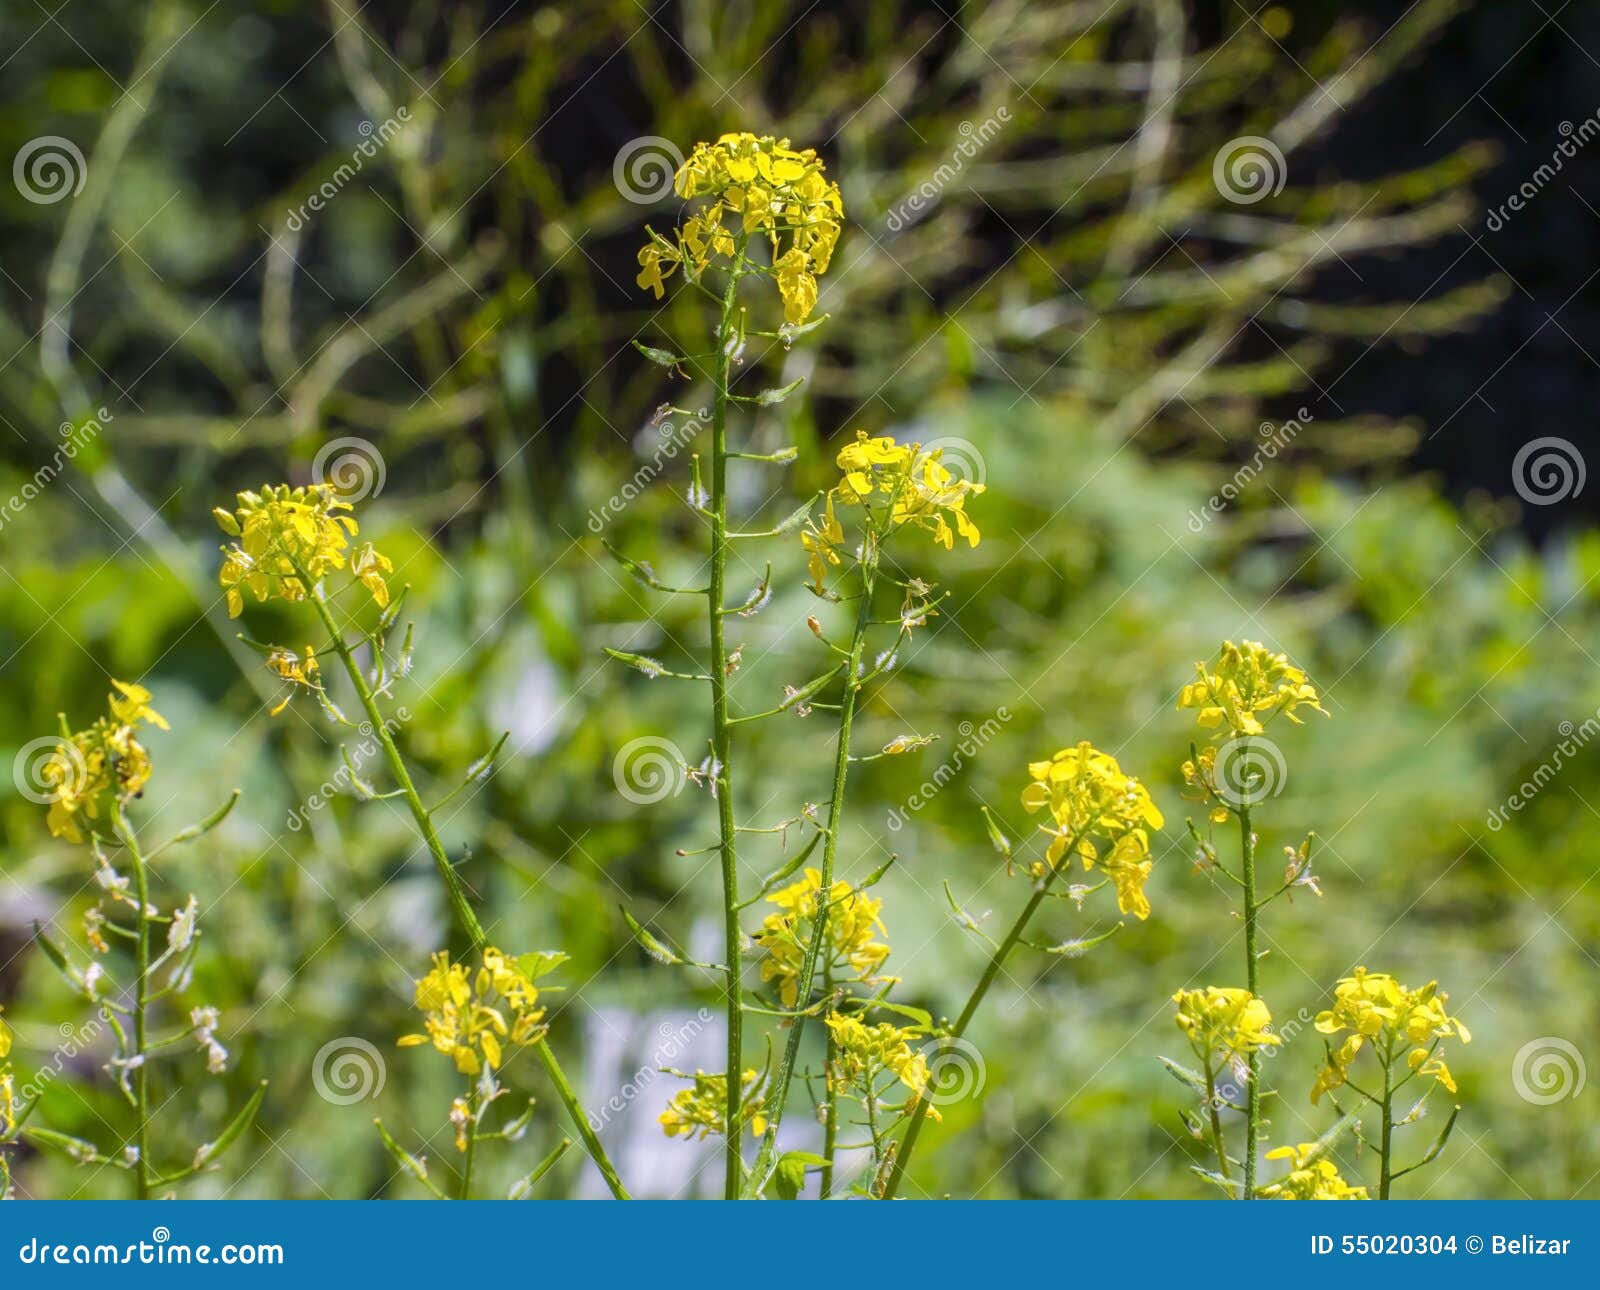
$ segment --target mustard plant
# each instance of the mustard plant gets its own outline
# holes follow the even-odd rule
[[[386,577],[394,563],[369,541],[353,546],[359,527],[352,506],[327,482],[295,487],[286,484],[238,493],[233,510],[217,508],[213,517],[232,543],[223,547],[219,581],[226,592],[230,617],[243,613],[246,591],[260,602],[275,600],[310,606],[326,640],[299,651],[240,637],[265,655],[265,667],[288,686],[276,713],[298,694],[309,694],[336,725],[355,728],[377,740],[396,787],[383,793],[366,783],[342,748],[349,780],[359,796],[372,800],[404,799],[417,832],[431,855],[458,929],[487,963],[491,946],[435,824],[435,815],[461,792],[490,772],[506,736],[465,772],[456,786],[431,806],[425,804],[394,735],[400,723],[384,711],[396,683],[412,670],[414,628],[408,623],[397,646],[390,644],[409,586],[392,598]],[[586,1148],[612,1193],[622,1199],[627,1194],[548,1042],[533,1045]],[[327,690],[321,659],[335,657],[359,700],[366,720],[358,725],[349,719]],[[347,584],[379,611],[373,625],[365,626],[338,605],[328,577],[343,572]],[[356,654],[365,647],[373,663],[364,670]]]
[[[1189,1041],[1198,1070],[1163,1057],[1165,1066],[1201,1098],[1202,1115],[1185,1117],[1192,1134],[1212,1148],[1217,1169],[1196,1171],[1234,1199],[1368,1199],[1368,1188],[1345,1181],[1330,1153],[1345,1133],[1363,1134],[1361,1111],[1347,1113],[1330,1097],[1341,1118],[1315,1142],[1281,1146],[1265,1152],[1265,1160],[1287,1160],[1290,1172],[1270,1185],[1257,1182],[1264,1124],[1260,1058],[1284,1042],[1259,991],[1259,916],[1269,904],[1302,888],[1323,895],[1312,865],[1313,833],[1296,847],[1286,846],[1282,880],[1265,892],[1258,878],[1254,807],[1280,790],[1287,770],[1281,750],[1265,737],[1267,724],[1280,714],[1298,725],[1300,709],[1326,714],[1316,687],[1302,669],[1258,643],[1225,641],[1214,664],[1196,663],[1197,679],[1179,692],[1178,709],[1197,709],[1198,725],[1216,735],[1201,749],[1192,745],[1182,773],[1189,793],[1209,808],[1206,836],[1188,821],[1199,870],[1218,875],[1238,889],[1244,932],[1246,986],[1179,990],[1173,997],[1176,1025]],[[1424,1078],[1454,1094],[1456,1083],[1438,1052],[1442,1040],[1471,1038],[1459,1021],[1446,1014],[1435,982],[1414,991],[1359,967],[1336,987],[1334,1007],[1317,1015],[1314,1028],[1325,1036],[1351,1032],[1337,1048],[1330,1041],[1311,1096],[1312,1103],[1347,1084],[1379,1112],[1379,1199],[1388,1199],[1392,1180],[1436,1160],[1447,1141],[1460,1108],[1454,1108],[1433,1147],[1415,1165],[1393,1169],[1394,1098],[1412,1079]],[[1370,1048],[1383,1079],[1378,1092],[1369,1092],[1349,1080],[1349,1070],[1364,1048]],[[1238,825],[1239,863],[1236,870],[1222,860],[1209,828],[1232,822]],[[1223,1112],[1242,1114],[1246,1128],[1241,1159],[1229,1152]],[[1398,1124],[1411,1124],[1424,1113],[1427,1093]]]
[[[945,1047],[960,1042],[1010,955],[1021,945],[1058,958],[1078,958],[1106,940],[1122,926],[1120,922],[1099,935],[1066,939],[1055,944],[1026,940],[1030,925],[1047,897],[1061,897],[1080,909],[1089,896],[1108,886],[1114,888],[1119,911],[1144,921],[1152,911],[1144,890],[1153,868],[1149,834],[1163,827],[1164,818],[1139,780],[1124,773],[1115,759],[1084,741],[1028,766],[1029,781],[1020,798],[1027,812],[1047,811],[1049,819],[1038,828],[1049,840],[1042,858],[1021,863],[1021,870],[1032,881],[1032,892],[1003,938],[996,942],[984,932],[978,920],[961,908],[945,888],[958,923],[990,945],[991,956],[956,1021],[939,1032]],[[897,1195],[932,1103],[925,1093],[917,1097],[907,1113],[908,1126],[881,1192],[886,1200]],[[985,812],[990,839],[1012,873],[1014,860],[1012,842],[990,813]],[[1057,891],[1058,880],[1069,875],[1075,857],[1086,871],[1098,869],[1103,876],[1094,884],[1070,883],[1064,892]]]
[[[163,907],[153,896],[154,863],[169,850],[204,837],[228,816],[239,797],[237,790],[209,816],[147,851],[128,812],[153,775],[153,762],[143,742],[144,728],[169,729],[145,687],[112,679],[107,713],[82,730],[72,731],[61,715],[59,740],[42,765],[41,778],[49,803],[47,825],[52,835],[87,849],[94,862],[95,902],[83,915],[83,938],[89,948],[88,963],[80,968],[66,950],[36,925],[35,937],[48,958],[96,1013],[115,1041],[106,1068],[132,1112],[132,1128],[121,1151],[107,1151],[93,1142],[28,1123],[40,1097],[18,1108],[12,1071],[0,1072],[0,1143],[25,1135],[36,1144],[61,1151],[80,1164],[111,1167],[130,1173],[134,1197],[144,1200],[211,1167],[254,1119],[266,1089],[262,1082],[214,1140],[199,1145],[183,1160],[157,1162],[151,1084],[156,1062],[199,1052],[210,1075],[224,1073],[230,1056],[216,1034],[222,1021],[216,1008],[186,1001],[201,937],[198,898],[191,892],[182,902]],[[128,954],[126,985],[117,983],[125,968],[108,966],[114,942]],[[0,1058],[7,1056],[11,1037],[0,1033]]]

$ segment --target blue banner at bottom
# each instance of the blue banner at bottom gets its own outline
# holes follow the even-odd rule
[[[730,1211],[714,1202],[522,1202],[533,1207],[514,1214],[510,1202],[465,1202],[497,1209],[493,1216],[423,1212],[440,1202],[22,1202],[0,1205],[0,1285],[248,1280],[258,1282],[393,1275],[409,1285],[431,1276],[480,1284],[499,1273],[551,1283],[569,1275],[586,1284],[636,1284],[654,1271],[682,1278],[686,1249],[705,1267],[772,1265],[776,1249],[771,1211]],[[1246,1207],[1226,1202],[838,1202],[827,1211],[825,1278],[835,1280],[840,1247],[938,1258],[941,1274],[1037,1274],[1049,1282],[1102,1274],[1121,1278],[1134,1270],[1142,1284],[1238,1263],[1241,1255],[1276,1277],[1304,1271],[1341,1279],[1353,1273],[1444,1274],[1453,1290],[1531,1272],[1594,1285],[1600,1265],[1588,1202],[1264,1202]],[[814,1217],[791,1228],[791,1237],[823,1230]]]

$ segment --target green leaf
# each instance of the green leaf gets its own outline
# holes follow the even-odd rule
[[[825,1158],[809,1152],[791,1151],[781,1156],[777,1162],[772,1181],[780,1200],[796,1200],[804,1187],[805,1175],[808,1167],[823,1167],[829,1163]]]
[[[804,384],[804,377],[795,380],[784,386],[760,391],[752,400],[757,406],[771,406],[781,403]]]
[[[542,976],[558,968],[569,960],[570,956],[564,952],[554,951],[533,951],[518,957],[516,961],[520,969],[531,979],[536,981]]]
[[[998,854],[1010,861],[1012,854],[1012,845],[1009,839],[1000,828],[997,819],[986,804],[980,808],[985,821],[990,840]]]
[[[36,919],[33,924],[35,939],[49,960],[74,985],[81,985],[81,980],[71,967],[63,951],[44,932],[40,923]]]
[[[194,1153],[193,1168],[198,1171],[213,1162],[234,1143],[254,1120],[264,1098],[267,1082],[262,1080],[244,1105],[214,1141],[202,1144]]]
[[[1207,1094],[1206,1082],[1201,1074],[1183,1065],[1164,1056],[1159,1056],[1159,1060],[1172,1076],[1203,1097]]]
[[[912,1006],[883,1000],[875,1000],[870,1006],[904,1016],[915,1022],[918,1027],[931,1033],[935,1029],[931,1014],[926,1010]]]
[[[668,965],[685,965],[687,960],[651,933],[624,907],[619,907],[628,929],[645,952],[658,962]]]

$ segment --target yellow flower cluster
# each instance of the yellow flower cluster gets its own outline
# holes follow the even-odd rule
[[[294,685],[318,692],[323,688],[319,676],[321,668],[313,646],[307,644],[303,655],[281,648],[274,648],[265,659],[266,668],[280,678],[291,683],[291,688],[282,700],[271,709],[271,715],[276,716],[287,706],[295,692]]]
[[[1407,1066],[1419,1076],[1434,1079],[1452,1094],[1458,1088],[1445,1062],[1435,1055],[1439,1041],[1452,1037],[1470,1043],[1470,1031],[1457,1019],[1447,1014],[1444,1005],[1448,997],[1433,980],[1418,989],[1409,989],[1387,974],[1368,973],[1364,967],[1357,967],[1352,976],[1338,981],[1333,1008],[1317,1014],[1314,1025],[1319,1033],[1330,1035],[1351,1032],[1337,1048],[1330,1048],[1328,1061],[1318,1073],[1311,1102],[1346,1083],[1350,1067],[1369,1040],[1386,1066],[1400,1047],[1408,1047]]]
[[[851,1083],[860,1080],[869,1081],[879,1071],[891,1071],[907,1089],[920,1096],[927,1090],[929,1073],[926,1058],[910,1044],[907,1030],[889,1023],[866,1024],[854,1016],[834,1012],[827,1015],[826,1022],[835,1045],[836,1054],[834,1074]],[[930,1106],[929,1113],[938,1120],[936,1109]]]
[[[1045,856],[1049,865],[1058,867],[1071,847],[1082,859],[1085,870],[1098,865],[1116,885],[1119,909],[1145,920],[1151,910],[1143,889],[1154,865],[1149,853],[1149,830],[1161,828],[1165,820],[1138,779],[1125,775],[1114,758],[1083,742],[1055,753],[1051,759],[1028,764],[1031,782],[1022,794],[1022,805],[1031,813],[1048,807],[1055,826],[1042,829],[1052,837]],[[1035,879],[1046,873],[1044,863],[1031,867]],[[1110,850],[1101,855],[1096,840],[1110,843]]]
[[[1226,640],[1214,665],[1196,664],[1198,680],[1183,687],[1178,700],[1178,709],[1198,708],[1198,725],[1209,729],[1225,723],[1235,735],[1257,735],[1263,733],[1265,721],[1281,712],[1298,725],[1297,708],[1304,707],[1326,714],[1316,690],[1303,670],[1291,664],[1285,654],[1272,652],[1258,642],[1245,641],[1242,645]]]
[[[1203,987],[1195,990],[1179,990],[1172,998],[1177,1007],[1176,1024],[1188,1038],[1197,1056],[1209,1064],[1210,1056],[1219,1054],[1228,1060],[1281,1044],[1281,1038],[1271,1032],[1271,1014],[1265,1002],[1244,988]]]
[[[845,543],[844,530],[837,517],[836,504],[861,505],[869,511],[878,510],[886,530],[910,523],[929,531],[937,543],[950,550],[958,533],[972,548],[979,544],[980,532],[965,511],[967,497],[984,493],[984,485],[955,477],[941,461],[943,449],[924,450],[919,444],[901,445],[888,436],[871,437],[859,430],[855,441],[842,448],[835,458],[842,478],[825,496],[823,517],[809,521],[801,537],[814,587],[820,591],[830,567],[840,566]]]
[[[7,1023],[0,1016],[0,1137],[9,1134],[15,1128],[17,1108],[14,1075],[7,1060],[12,1046],[12,1035]]]
[[[477,1076],[486,1064],[491,1071],[503,1064],[503,1041],[520,1045],[534,1044],[545,1036],[544,1009],[537,1007],[539,992],[532,975],[520,962],[488,947],[475,974],[465,964],[452,962],[444,950],[433,955],[433,968],[415,984],[415,1007],[424,1014],[425,1034],[406,1034],[397,1042],[402,1048],[431,1043],[437,1051],[452,1057],[459,1073]]]
[[[812,149],[792,150],[788,140],[742,132],[722,135],[714,144],[698,143],[675,177],[675,191],[684,199],[705,198],[710,202],[684,221],[671,241],[648,229],[651,241],[639,251],[637,284],[662,298],[665,279],[682,263],[689,278],[698,279],[712,260],[734,261],[748,236],[765,236],[770,243],[771,269],[783,301],[786,323],[797,325],[807,320],[817,303],[817,277],[827,270],[842,228],[842,200],[838,187],[825,177],[823,163]]]
[[[1257,1191],[1262,1198],[1294,1200],[1365,1200],[1369,1198],[1366,1187],[1352,1185],[1344,1180],[1335,1164],[1319,1154],[1319,1143],[1303,1143],[1298,1145],[1276,1148],[1266,1153],[1266,1160],[1285,1159],[1291,1161],[1291,1172],[1284,1178]]]
[[[140,794],[153,769],[147,752],[136,736],[140,722],[168,730],[168,722],[149,705],[150,693],[144,687],[112,679],[114,691],[108,698],[109,716],[98,719],[93,725],[62,740],[40,769],[40,777],[50,802],[46,823],[52,835],[81,843],[86,839],[82,823],[99,819],[111,794],[124,801]]]
[[[726,1133],[727,1076],[696,1070],[692,1085],[675,1093],[658,1119],[667,1137],[683,1136],[703,1140],[710,1135]],[[756,1070],[747,1068],[741,1075],[742,1100],[741,1107],[741,1123],[748,1124],[757,1137],[766,1131],[765,1095]]]
[[[821,872],[809,867],[801,880],[766,897],[780,911],[767,915],[755,939],[769,952],[761,967],[762,981],[777,981],[780,1000],[786,1009],[797,1005],[800,978],[810,936],[808,925],[818,916]],[[880,917],[882,901],[866,895],[844,880],[836,880],[829,889],[826,951],[835,970],[848,970],[861,983],[875,985],[890,980],[875,975],[890,954],[890,946],[874,937],[886,933]]]
[[[214,509],[213,515],[223,532],[237,541],[224,547],[219,582],[226,591],[230,616],[238,617],[244,604],[241,588],[248,589],[260,603],[276,597],[290,602],[304,600],[309,592],[306,580],[315,583],[330,570],[348,567],[352,576],[365,586],[379,607],[389,604],[389,592],[383,575],[393,569],[392,563],[369,542],[347,557],[351,538],[359,531],[350,506],[326,483],[302,487],[278,486],[237,493],[235,510]]]

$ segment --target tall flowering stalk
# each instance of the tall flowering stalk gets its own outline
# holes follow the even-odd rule
[[[1192,752],[1182,771],[1191,792],[1210,806],[1209,823],[1215,825],[1237,822],[1240,861],[1237,871],[1222,863],[1210,838],[1202,838],[1191,821],[1188,827],[1198,846],[1201,867],[1223,876],[1239,890],[1243,925],[1247,1008],[1260,1000],[1258,932],[1260,913],[1269,903],[1300,885],[1321,894],[1311,870],[1311,836],[1297,850],[1291,849],[1282,884],[1265,896],[1259,882],[1253,807],[1281,789],[1285,768],[1277,747],[1263,738],[1267,724],[1279,714],[1298,725],[1300,708],[1324,713],[1318,693],[1302,669],[1258,643],[1226,641],[1214,664],[1196,663],[1197,679],[1181,689],[1178,709],[1197,709],[1197,723],[1214,741]],[[1250,1045],[1233,1055],[1244,1060],[1237,1073],[1245,1086],[1246,1137],[1239,1199],[1255,1199],[1262,1119],[1259,1073],[1261,1045]],[[1216,1092],[1207,1095],[1219,1162],[1226,1165],[1227,1153],[1221,1142]]]
[[[301,651],[240,638],[265,654],[265,667],[288,686],[274,713],[281,711],[297,693],[310,694],[335,724],[357,729],[325,688],[322,660],[333,654],[354,689],[366,718],[358,728],[377,740],[397,787],[382,794],[364,782],[346,753],[350,782],[360,796],[373,800],[403,798],[435,866],[456,923],[480,956],[492,947],[434,824],[434,815],[468,786],[488,773],[506,737],[468,769],[454,788],[431,807],[425,804],[393,735],[399,721],[384,714],[383,702],[412,667],[413,629],[408,625],[396,650],[389,641],[406,595],[391,597],[386,576],[394,564],[369,541],[354,547],[359,528],[351,507],[328,483],[297,487],[285,484],[237,494],[235,508],[212,512],[221,530],[234,541],[223,548],[219,580],[226,592],[230,617],[242,614],[246,591],[261,603],[274,599],[310,605],[326,638],[320,647],[308,643]],[[549,1044],[540,1042],[536,1049],[586,1148],[612,1193],[622,1199],[627,1194]],[[372,627],[340,621],[326,580],[340,571],[368,598],[379,613]],[[371,671],[364,670],[347,635],[353,626],[372,661]]]
[[[1330,1153],[1344,1134],[1363,1132],[1361,1111],[1347,1113],[1331,1098],[1341,1119],[1316,1141],[1267,1150],[1263,1159],[1288,1161],[1289,1174],[1267,1185],[1257,1182],[1263,1124],[1260,1056],[1284,1043],[1258,990],[1257,928],[1263,908],[1300,887],[1322,894],[1311,864],[1312,834],[1286,852],[1282,880],[1263,896],[1258,885],[1253,807],[1279,790],[1285,770],[1281,752],[1264,737],[1267,723],[1279,714],[1298,724],[1297,709],[1323,712],[1318,692],[1304,671],[1260,644],[1224,642],[1215,664],[1197,664],[1198,680],[1182,688],[1177,707],[1198,710],[1198,725],[1220,737],[1192,754],[1182,769],[1191,794],[1208,805],[1211,825],[1239,823],[1240,864],[1237,872],[1220,860],[1216,846],[1190,823],[1200,869],[1219,874],[1239,890],[1245,934],[1246,987],[1181,990],[1173,996],[1177,1025],[1191,1045],[1198,1070],[1164,1058],[1167,1068],[1201,1098],[1202,1114],[1188,1120],[1193,1136],[1211,1145],[1217,1170],[1197,1170],[1232,1198],[1367,1200],[1368,1188],[1345,1181]],[[1445,997],[1434,982],[1415,990],[1359,967],[1337,986],[1333,1007],[1316,1016],[1316,1031],[1328,1036],[1349,1033],[1337,1047],[1330,1041],[1311,1096],[1312,1103],[1347,1085],[1379,1112],[1379,1199],[1388,1199],[1393,1180],[1431,1162],[1441,1153],[1456,1122],[1455,1107],[1431,1149],[1413,1165],[1397,1170],[1393,1166],[1392,1131],[1421,1117],[1434,1086],[1456,1092],[1455,1081],[1438,1051],[1443,1040],[1471,1038],[1463,1025],[1444,1011]],[[1376,1092],[1354,1083],[1349,1072],[1362,1051],[1370,1051],[1382,1080]],[[1223,1112],[1243,1113],[1246,1133],[1241,1161],[1228,1150]],[[1413,1079],[1432,1080],[1420,1101],[1397,1122],[1394,1099]]]
[[[1151,911],[1144,889],[1153,867],[1148,839],[1165,821],[1140,781],[1124,773],[1115,759],[1083,742],[1028,766],[1030,782],[1022,794],[1022,804],[1028,812],[1047,811],[1050,820],[1039,828],[1049,840],[1043,858],[1022,864],[1033,885],[1032,893],[1003,938],[997,943],[951,898],[957,921],[991,945],[992,954],[955,1023],[942,1035],[946,1046],[960,1042],[1006,962],[1020,945],[1060,957],[1079,957],[1108,938],[1122,925],[1093,937],[1071,939],[1055,944],[1036,944],[1025,937],[1044,900],[1059,894],[1080,909],[1088,896],[1108,886],[1114,887],[1119,911],[1144,921]],[[927,1094],[918,1097],[908,1116],[908,1126],[882,1192],[883,1199],[893,1199],[901,1185],[932,1102]],[[1058,879],[1069,875],[1075,858],[1086,871],[1098,869],[1102,876],[1095,884],[1071,884],[1064,893],[1055,891]],[[1011,843],[991,817],[989,835],[1011,871],[1013,859]]]
[[[728,463],[738,459],[779,463],[794,459],[794,449],[766,456],[729,449],[729,413],[731,404],[776,405],[799,385],[744,396],[733,391],[735,368],[743,362],[749,336],[780,340],[786,345],[822,320],[807,323],[817,300],[817,276],[826,271],[842,228],[842,199],[814,151],[792,149],[787,141],[741,133],[698,144],[674,178],[676,193],[696,205],[666,237],[648,228],[649,241],[639,252],[638,284],[662,298],[665,280],[681,268],[685,284],[716,301],[717,315],[712,337],[712,435],[709,494],[702,488],[697,457],[690,505],[710,523],[709,578],[704,589],[673,588],[659,582],[643,566],[624,560],[626,567],[658,590],[706,597],[709,646],[706,675],[710,690],[711,740],[705,775],[717,804],[724,933],[724,997],[728,1059],[721,1083],[725,1140],[725,1196],[737,1196],[743,1175],[744,1084],[734,1074],[743,1072],[742,935],[739,924],[738,826],[735,819],[733,733],[742,718],[732,713],[729,682],[738,665],[738,651],[729,649],[726,627],[730,614],[757,612],[771,592],[765,581],[740,606],[727,604],[728,564],[737,540],[776,536],[782,529],[743,534],[729,528]],[[770,278],[782,299],[784,319],[781,330],[749,330],[738,298],[743,281]],[[642,354],[676,371],[689,361],[673,352],[639,345]],[[617,655],[655,676],[649,661]]]
[[[216,1140],[200,1145],[186,1163],[157,1165],[150,1075],[156,1062],[187,1045],[204,1055],[209,1074],[225,1072],[229,1054],[216,1035],[221,1020],[216,1008],[194,1004],[161,1034],[156,1033],[165,1013],[188,992],[200,938],[198,900],[194,895],[167,910],[153,900],[152,862],[171,848],[201,838],[224,820],[238,799],[237,791],[206,820],[185,828],[148,853],[127,811],[153,775],[153,763],[142,741],[143,728],[169,729],[144,687],[113,679],[107,714],[83,730],[70,731],[63,715],[60,739],[42,765],[40,777],[49,805],[47,824],[52,835],[90,849],[100,898],[84,915],[83,934],[92,954],[87,967],[78,968],[63,948],[41,930],[36,933],[41,948],[112,1032],[116,1049],[106,1068],[133,1112],[133,1129],[122,1152],[109,1154],[91,1142],[25,1123],[37,1102],[18,1109],[9,1070],[0,1089],[0,1120],[7,1136],[24,1132],[38,1144],[61,1150],[80,1163],[115,1167],[131,1173],[135,1198],[145,1199],[208,1168],[253,1120],[266,1090],[261,1084]],[[131,982],[120,988],[101,958],[111,954],[113,940],[121,944],[131,960]]]

